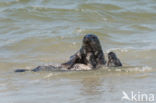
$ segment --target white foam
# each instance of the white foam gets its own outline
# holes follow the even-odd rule
[[[125,68],[125,71],[128,72],[147,72],[152,70],[152,68],[148,66],[142,66],[144,67],[139,67],[129,68]]]
[[[115,71],[116,72],[148,72],[152,70],[152,67],[147,66],[139,67],[140,66],[136,67],[137,66],[133,67],[132,66],[128,67],[123,67],[125,66],[119,68],[117,67],[118,68],[114,67],[105,67],[101,69],[108,71],[109,72]]]
[[[109,53],[111,51],[116,51],[127,52],[131,49],[135,49],[131,47],[127,47],[129,48],[112,48],[107,50],[106,53]]]
[[[54,73],[50,73],[43,78],[45,79],[49,78],[57,74]]]

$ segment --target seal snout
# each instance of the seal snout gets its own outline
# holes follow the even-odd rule
[[[91,40],[91,35],[86,35],[84,38],[84,42],[87,43],[89,43]]]
[[[94,36],[93,34],[86,34],[88,35],[84,36],[84,40],[83,38],[84,43],[88,43],[87,44],[93,41],[92,38],[93,40]]]

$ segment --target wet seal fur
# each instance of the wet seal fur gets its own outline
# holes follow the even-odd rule
[[[48,66],[39,66],[31,70],[21,69],[14,70],[16,71],[14,72],[19,72],[32,71],[36,72],[37,71],[43,71],[60,70],[89,70],[98,68],[101,65],[105,65],[106,63],[104,56],[104,54],[99,40],[97,36],[93,34],[88,34],[86,35],[85,35],[82,41],[82,45],[79,51],[77,51],[74,55],[70,57],[70,60],[64,63],[63,63],[59,66],[54,66],[50,65]]]
[[[122,64],[118,58],[117,57],[115,53],[114,52],[110,52],[108,53],[108,57],[107,66],[110,67],[117,67],[122,66]]]
[[[70,60],[58,66],[49,65],[47,66],[39,66],[31,70],[23,69],[19,69],[15,70],[15,72],[19,72],[32,71],[36,72],[39,71],[50,71],[69,70],[91,70],[99,68],[101,66],[106,64],[106,63],[103,51],[99,40],[97,36],[93,34],[88,34],[86,35],[85,35],[82,41],[82,45],[79,51],[78,51],[73,55],[70,58]],[[108,59],[107,67],[108,66],[118,66],[118,63],[114,62],[119,59],[117,59],[116,55],[110,55]]]
[[[84,37],[82,42],[82,46],[79,51],[74,54],[74,55],[70,57],[70,60],[65,63],[62,63],[61,65],[66,68],[71,69],[77,65],[74,64],[83,64],[91,68],[91,69],[95,69],[99,66],[101,65],[105,65],[106,63],[104,56],[104,54],[99,40],[97,36],[93,34],[89,34],[85,36]]]

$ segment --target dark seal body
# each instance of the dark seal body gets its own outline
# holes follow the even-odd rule
[[[113,52],[109,52],[108,55],[108,59],[107,66],[110,67],[117,67],[122,66],[122,64],[118,58],[117,57],[115,53]]]
[[[63,66],[69,69],[70,69],[76,64],[83,64],[88,66],[93,69],[97,68],[100,65],[105,65],[106,61],[105,60],[103,51],[99,40],[97,36],[92,34],[89,34],[85,36],[84,37],[82,42],[82,46],[79,51],[69,58],[71,59],[65,63],[61,64]]]
[[[50,66],[39,66],[31,70],[21,69],[14,70],[16,71],[14,72],[19,72],[32,71],[36,72],[37,71],[43,71],[60,70],[87,70],[96,69],[101,65],[105,65],[106,63],[104,56],[104,54],[99,40],[97,36],[93,34],[89,34],[85,35],[82,41],[82,45],[79,51],[77,51],[74,55],[70,57],[70,60],[66,62],[61,64],[62,65],[55,67],[57,66],[48,65]]]

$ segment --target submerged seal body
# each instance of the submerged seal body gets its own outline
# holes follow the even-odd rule
[[[82,41],[82,45],[80,49],[73,55],[69,58],[71,59],[66,62],[61,64],[62,65],[56,66],[51,65],[45,66],[39,66],[31,70],[23,69],[18,69],[14,71],[16,72],[20,72],[31,71],[35,72],[40,71],[51,71],[70,70],[90,70],[99,68],[101,66],[106,64],[106,63],[103,51],[99,40],[97,36],[93,34],[88,34],[86,35],[85,35]],[[114,52],[110,52],[109,54],[108,52],[108,57],[107,66],[110,67],[115,67],[122,66],[121,62],[120,61],[117,57],[115,53]]]
[[[86,70],[95,69],[99,67],[101,65],[105,65],[106,63],[104,56],[104,54],[99,40],[97,36],[93,34],[88,34],[86,35],[85,35],[82,41],[82,45],[79,51],[78,51],[73,55],[71,56],[69,61],[66,62],[61,64],[62,65],[55,67],[57,66],[48,65],[50,66],[39,66],[31,70],[22,69],[18,69],[14,71],[16,72],[20,72],[31,71],[37,72],[35,71],[43,71],[58,70],[56,69],[61,70],[61,69],[65,70],[63,69],[70,70]]]
[[[110,52],[108,53],[108,57],[107,66],[110,67],[117,67],[122,66],[122,64],[118,58],[117,57],[115,53],[114,52]]]

